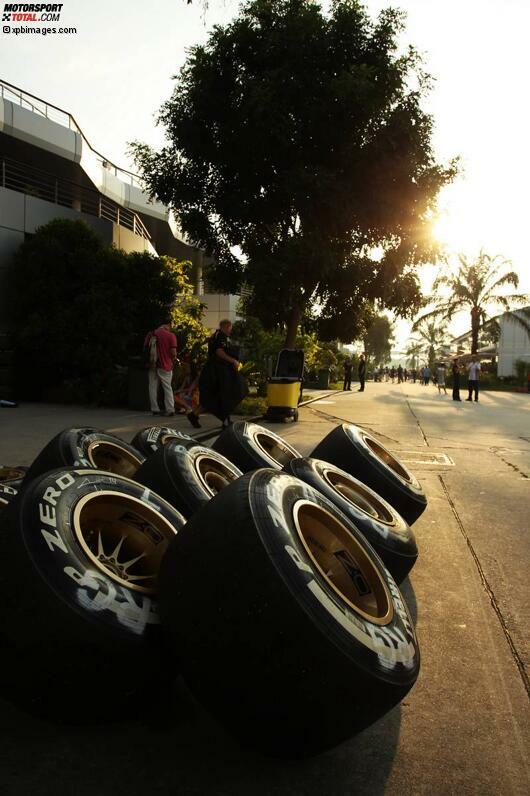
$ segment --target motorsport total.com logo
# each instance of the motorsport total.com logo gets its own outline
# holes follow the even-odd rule
[[[2,19],[3,22],[55,22],[60,20],[60,16],[61,10],[64,4],[46,3],[6,3],[3,8]]]

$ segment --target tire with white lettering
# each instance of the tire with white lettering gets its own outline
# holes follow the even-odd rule
[[[116,436],[94,428],[73,428],[64,430],[55,436],[44,448],[34,461],[26,474],[26,482],[52,469],[63,467],[87,467],[106,471],[129,478],[133,478],[136,471],[145,459],[144,455],[128,443]]]
[[[102,471],[70,468],[52,471],[29,482],[0,514],[0,626],[4,642],[2,657],[4,695],[33,712],[72,723],[100,717],[119,718],[126,708],[135,709],[147,691],[163,679],[165,658],[159,624],[157,583],[159,565],[169,542],[185,522],[183,517],[161,498],[133,481]]]
[[[380,441],[359,427],[352,424],[342,424],[329,433],[310,454],[311,458],[320,459],[333,464],[357,478],[386,500],[411,524],[422,514],[428,504],[424,491],[415,476],[399,460],[397,456],[382,445]]]
[[[17,487],[21,484],[28,470],[28,467],[17,465],[13,466],[7,465],[0,465],[0,485],[4,484],[8,484],[12,486]]]
[[[14,486],[8,483],[0,483],[0,511],[2,511],[13,499],[17,494],[18,491],[16,486]]]
[[[212,449],[197,445],[189,449],[181,445],[179,441],[172,441],[162,447],[142,464],[135,476],[136,481],[156,491],[187,518],[191,517],[201,506],[233,481],[242,476],[242,472],[226,458]]]
[[[188,448],[201,444],[191,436],[170,427],[164,427],[152,426],[139,431],[131,441],[131,445],[137,450],[141,452],[143,456],[148,457],[172,440],[178,441],[183,446]]]
[[[245,421],[237,421],[222,432],[212,447],[236,465],[244,473],[263,467],[268,468],[281,469],[290,460],[301,456],[301,454],[278,435],[263,426]]]
[[[231,484],[201,508],[172,541],[162,563],[159,578],[161,619],[171,645],[180,652],[181,672],[196,697],[241,740],[274,755],[297,757],[318,753],[337,744],[371,724],[402,700],[414,683],[419,673],[419,651],[412,623],[399,589],[369,543],[344,514],[316,490],[283,472],[263,469],[247,474]]]
[[[283,470],[300,479],[320,492],[339,508],[356,525],[373,547],[398,584],[402,582],[414,565],[419,555],[414,535],[409,525],[389,503],[360,481],[334,465],[324,461],[310,458],[301,458],[290,461]]]

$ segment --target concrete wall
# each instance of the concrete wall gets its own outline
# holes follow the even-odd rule
[[[514,313],[504,313],[499,319],[501,330],[498,346],[498,375],[503,377],[516,375],[516,369],[515,364],[517,360],[521,360],[530,362],[530,338],[524,328],[520,327],[512,318]]]
[[[29,110],[0,97],[0,131],[65,158],[65,159],[79,163],[81,158],[82,139],[79,133]]]

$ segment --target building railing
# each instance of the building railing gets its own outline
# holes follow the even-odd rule
[[[132,211],[119,205],[96,191],[69,180],[56,177],[52,174],[8,158],[1,158],[0,163],[0,186],[32,196],[91,215],[111,221],[150,241],[151,237],[140,217]]]
[[[126,183],[136,186],[141,190],[145,190],[145,185],[139,176],[116,165],[92,147],[73,116],[69,113],[5,81],[0,79],[0,96],[22,107],[78,133],[101,165],[105,169]]]

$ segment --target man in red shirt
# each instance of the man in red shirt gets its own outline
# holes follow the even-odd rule
[[[158,392],[160,383],[163,389],[166,416],[173,416],[175,412],[172,384],[173,368],[176,360],[177,348],[177,343],[175,334],[171,332],[171,319],[167,319],[163,324],[154,331],[148,333],[143,346],[148,347],[153,334],[156,338],[157,360],[149,366],[149,393],[152,415],[161,415],[158,403]]]

